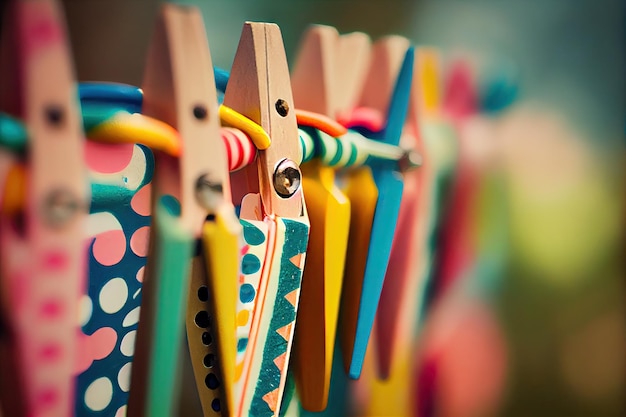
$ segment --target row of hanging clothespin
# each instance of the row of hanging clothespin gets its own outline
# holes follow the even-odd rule
[[[348,377],[359,379],[369,343],[376,343],[379,375],[388,377],[395,347],[402,338],[400,298],[418,289],[418,247],[424,239],[424,152],[421,129],[433,105],[436,53],[415,49],[405,37],[389,36],[373,43],[365,33],[339,34],[333,27],[313,26],[306,32],[290,75],[279,26],[265,23],[245,23],[230,74],[213,67],[201,14],[193,7],[163,4],[151,40],[141,87],[102,82],[76,83],[61,9],[55,0],[13,0],[5,13],[0,80],[0,176],[2,183],[0,222],[0,317],[2,332],[0,403],[6,416],[174,416],[183,353],[188,350],[204,415],[283,416],[296,402],[309,411],[322,411],[327,405],[336,337]]]

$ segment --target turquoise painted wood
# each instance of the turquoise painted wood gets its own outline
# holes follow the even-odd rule
[[[156,282],[153,339],[154,344],[150,362],[148,389],[146,399],[146,415],[153,417],[169,417],[174,415],[174,401],[179,386],[177,382],[178,362],[182,345],[180,341],[183,335],[185,323],[186,301],[193,250],[193,239],[190,233],[182,228],[178,219],[180,215],[180,205],[173,197],[165,195],[160,199],[156,208],[155,219],[156,245],[154,255],[156,274]]]
[[[399,212],[403,188],[403,180],[399,173],[372,164],[373,175],[377,188],[380,190],[372,226],[369,249],[369,254],[367,258],[359,309],[352,359],[349,365],[349,377],[356,379],[360,377],[367,347],[373,325],[388,264]],[[414,48],[410,47],[407,51],[395,86],[388,113],[386,127],[378,138],[381,142],[391,145],[398,145],[407,114],[411,87],[414,58]]]

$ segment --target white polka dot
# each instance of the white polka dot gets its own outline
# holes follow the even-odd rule
[[[124,365],[120,370],[118,374],[118,383],[121,390],[125,392],[128,392],[130,388],[130,380],[132,364],[129,362]]]
[[[126,417],[127,413],[127,407],[125,406],[121,406],[117,411],[115,415],[115,417]]]
[[[113,389],[112,382],[106,376],[95,380],[90,384],[85,393],[85,403],[92,411],[102,411],[109,405],[112,399]]]
[[[133,357],[134,350],[136,331],[134,330],[125,335],[121,342],[120,349],[121,353],[128,357]]]
[[[79,310],[79,323],[81,327],[86,325],[89,321],[91,317],[93,308],[91,298],[86,294],[81,297],[80,301]]]
[[[99,299],[100,305],[103,311],[110,314],[116,313],[124,306],[127,301],[128,295],[128,288],[123,278],[113,278],[105,284],[100,292]]]
[[[123,327],[128,327],[138,323],[139,319],[140,311],[140,307],[136,307],[127,314],[122,323]]]

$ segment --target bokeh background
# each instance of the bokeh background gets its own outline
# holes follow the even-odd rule
[[[506,258],[495,270],[476,268],[462,277],[463,287],[489,286],[482,296],[488,299],[489,314],[497,324],[497,339],[505,352],[504,381],[494,404],[466,412],[440,403],[436,415],[459,416],[624,416],[625,399],[624,298],[623,196],[624,186],[624,30],[625,2],[621,0],[533,0],[501,1],[296,0],[288,1],[197,0],[189,2],[202,8],[214,64],[228,70],[233,59],[244,20],[276,22],[281,27],[289,60],[294,58],[302,32],[313,22],[334,25],[340,32],[365,31],[375,39],[388,33],[406,36],[416,44],[440,47],[446,64],[462,57],[471,65],[479,93],[484,96],[495,81],[503,79],[515,87],[515,102],[505,109],[483,115],[499,143],[504,144],[498,173],[502,194],[476,220],[502,215],[504,236],[495,249],[486,244],[477,256],[482,266],[493,258]],[[140,85],[148,43],[159,2],[155,0],[64,0],[79,81],[104,80]],[[469,384],[485,384],[480,372],[469,371]],[[442,385],[438,402],[454,401],[444,393],[454,389]],[[481,360],[489,375],[490,356]],[[468,350],[466,361],[479,357]],[[484,275],[495,275],[486,285]]]

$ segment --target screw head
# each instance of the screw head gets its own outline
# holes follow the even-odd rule
[[[291,197],[299,189],[301,182],[301,173],[297,164],[293,161],[289,159],[284,159],[278,163],[273,176],[273,182],[275,190],[280,197],[285,198]]]
[[[43,216],[47,224],[52,227],[61,227],[70,222],[81,209],[81,204],[77,198],[68,190],[54,190],[46,196],[43,202]]]
[[[211,181],[208,174],[203,174],[197,179],[195,187],[195,193],[198,203],[207,210],[211,210],[215,209],[221,200],[223,195],[223,189],[222,184]]]

